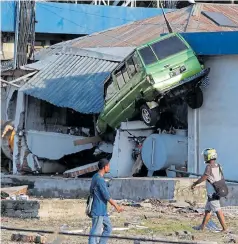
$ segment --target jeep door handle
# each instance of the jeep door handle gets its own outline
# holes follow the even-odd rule
[[[170,67],[170,64],[166,64],[165,66],[164,64],[164,68],[166,68]]]

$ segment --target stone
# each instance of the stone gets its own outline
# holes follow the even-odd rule
[[[140,207],[149,208],[153,208],[153,205],[151,203],[143,202],[139,204],[142,206]]]

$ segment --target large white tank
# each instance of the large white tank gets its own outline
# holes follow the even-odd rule
[[[180,166],[185,166],[188,156],[188,140],[186,131],[182,130],[178,130],[175,135],[167,134],[152,134],[146,138],[143,144],[141,153],[142,155],[142,159],[147,168],[149,172],[148,176],[152,176],[153,172],[155,171],[169,168],[171,165]]]

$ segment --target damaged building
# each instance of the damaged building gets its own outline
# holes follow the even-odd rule
[[[100,139],[96,137],[95,124],[95,115],[102,110],[104,102],[104,94],[103,85],[110,75],[110,73],[118,64],[133,48],[121,50],[112,49],[111,54],[74,48],[65,48],[64,51],[56,52],[47,56],[39,57],[39,61],[22,67],[21,69],[37,71],[33,78],[27,81],[18,91],[18,96],[13,96],[15,107],[15,116],[8,117],[8,120],[13,119],[16,133],[14,137],[13,164],[13,173],[21,172],[62,173],[67,169],[85,164],[82,161],[85,155],[78,155],[77,160],[67,158],[67,155],[78,154],[83,151],[87,154],[87,150],[92,154],[91,150]],[[86,163],[90,163],[90,154]],[[118,56],[115,54],[117,50]]]

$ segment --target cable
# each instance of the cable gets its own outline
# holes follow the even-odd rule
[[[0,226],[2,230],[17,231],[29,232],[38,233],[53,234],[64,235],[73,236],[90,237],[107,238],[111,239],[126,240],[138,241],[147,242],[161,243],[178,244],[194,244],[194,242],[190,242],[178,241],[180,242],[174,241],[171,240],[171,241],[159,239],[140,238],[137,238],[125,236],[117,236],[113,235],[109,236],[93,235],[77,233],[67,233],[62,231],[58,232],[45,230],[38,230],[24,229],[9,227]]]
[[[135,22],[138,21],[143,21],[144,19],[141,20],[129,19],[115,17],[111,17],[109,16],[96,14],[87,12],[74,10],[72,9],[68,9],[68,10],[73,12],[82,13],[86,14],[100,17],[104,18],[108,18],[122,20]],[[154,24],[150,23],[146,24],[142,23],[130,23],[136,25],[141,25],[148,26],[146,25],[153,26],[164,26],[164,24]],[[38,5],[40,6],[40,5],[44,5],[45,7],[48,6],[46,7],[51,7],[63,10],[66,10],[60,7],[54,6],[44,3],[39,2]],[[148,6],[146,7],[148,8],[150,7],[153,1],[154,0],[152,0]],[[176,24],[180,26],[182,25],[180,24]],[[64,18],[63,16],[60,17]],[[48,9],[47,9],[47,10],[51,11]],[[42,7],[44,6],[41,6],[41,8]],[[156,17],[158,16],[153,16]],[[152,18],[154,17],[149,17]],[[120,27],[119,25],[118,27]]]

